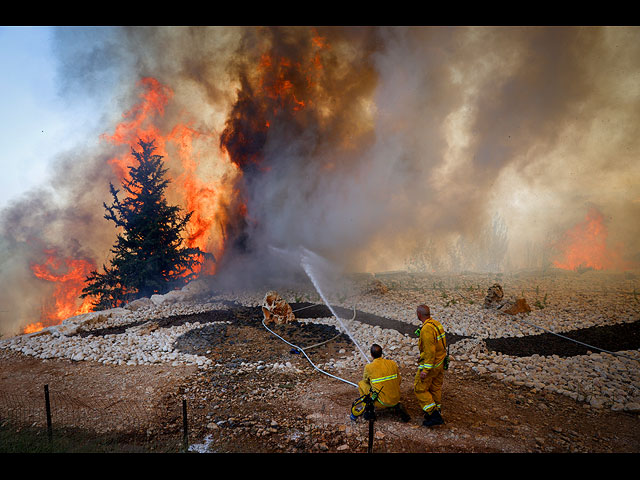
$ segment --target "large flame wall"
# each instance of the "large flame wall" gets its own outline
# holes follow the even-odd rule
[[[61,321],[54,298],[78,287],[71,274],[106,264],[116,231],[103,217],[103,202],[110,202],[108,183],[118,186],[132,160],[130,150],[140,136],[155,139],[172,181],[168,200],[194,213],[186,241],[215,255],[219,262],[204,264],[202,274],[251,270],[253,278],[269,271],[269,246],[285,249],[303,245],[354,271],[403,268],[407,259],[419,259],[425,270],[499,270],[531,267],[637,269],[640,202],[637,187],[640,176],[638,121],[640,96],[636,80],[640,71],[640,31],[636,28],[372,28],[151,27],[115,29],[61,28],[55,31],[61,88],[67,97],[108,97],[109,111],[99,112],[104,127],[83,145],[52,160],[53,170],[49,184],[18,198],[1,211],[0,332],[13,333],[35,323]],[[87,307],[76,299],[74,314]],[[584,222],[600,224],[598,233]],[[576,249],[589,252],[580,259]]]

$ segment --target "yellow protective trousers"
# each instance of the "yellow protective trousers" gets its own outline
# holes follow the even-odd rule
[[[439,367],[434,368],[429,371],[426,378],[423,381],[420,376],[421,369],[417,371],[414,381],[414,392],[417,400],[422,410],[427,413],[431,413],[434,408],[441,409],[442,390],[444,375],[444,370],[441,364]]]
[[[421,326],[418,345],[419,346],[420,356],[418,368],[414,381],[414,392],[420,406],[424,412],[430,413],[435,408],[441,409],[442,388],[444,376],[444,370],[443,363],[446,356],[446,338],[444,330],[439,321],[429,318]],[[426,372],[428,376],[423,380],[420,376],[420,372]]]

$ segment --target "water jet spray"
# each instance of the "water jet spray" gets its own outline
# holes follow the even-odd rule
[[[325,296],[319,284],[316,273],[312,265],[322,260],[323,258],[303,247],[300,247],[301,251],[301,264],[305,272],[312,282],[318,293],[331,312],[340,324],[343,329],[354,343],[362,355],[365,363],[368,363],[368,358],[358,343],[344,324],[341,319],[334,310],[330,303]]]

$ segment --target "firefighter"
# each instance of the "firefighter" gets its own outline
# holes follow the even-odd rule
[[[447,354],[445,333],[441,323],[432,318],[429,307],[423,304],[418,306],[416,311],[418,319],[421,323],[419,334],[419,349],[420,353],[418,369],[414,381],[414,392],[418,402],[424,414],[423,426],[430,427],[444,423],[440,410],[441,406],[442,388],[444,376],[444,361]]]
[[[403,422],[408,422],[411,418],[400,401],[400,390],[401,376],[396,362],[390,359],[381,358],[383,351],[381,346],[377,344],[372,344],[370,351],[373,361],[364,367],[363,378],[358,384],[360,395],[367,395],[371,391],[378,392],[375,396],[375,400],[374,404],[377,409],[384,409],[388,408],[398,414]]]

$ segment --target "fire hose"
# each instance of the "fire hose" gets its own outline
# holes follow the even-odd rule
[[[359,416],[363,414],[364,419],[368,421],[369,436],[368,443],[368,453],[373,453],[374,424],[376,417],[374,404],[382,388],[378,390],[372,388],[369,392],[361,396],[352,403],[350,419],[355,422]],[[315,370],[328,376],[358,388],[357,384],[332,374],[323,370],[316,366],[307,354],[306,350],[325,344],[341,335],[341,332],[329,339],[304,348],[297,346],[283,338],[272,330],[267,327],[263,318],[262,323],[265,329],[284,342],[303,354]],[[352,322],[356,316],[356,309],[354,304]],[[312,308],[308,306],[292,311],[295,312],[307,308]],[[360,348],[356,343],[356,347]]]
[[[273,331],[267,327],[263,318],[262,323],[264,328],[287,344],[291,346],[298,351],[301,352],[313,367],[316,370],[326,375],[341,381],[349,384],[357,388],[359,386],[356,384],[331,374],[321,369],[314,364],[309,357],[305,351],[329,342],[334,339],[341,335],[341,333],[339,333],[335,336],[325,341],[303,348],[293,344],[289,342]],[[309,306],[300,308],[292,311],[292,313],[308,308],[315,306],[314,304]],[[354,320],[356,316],[356,309],[354,304],[353,311],[353,316],[351,320]]]
[[[354,383],[334,375],[323,370],[316,366],[309,357],[306,352],[304,348],[298,346],[291,343],[283,338],[272,330],[267,327],[263,318],[262,323],[265,329],[281,340],[294,348],[303,354],[312,366],[316,370],[328,376],[349,384],[357,388],[359,386]],[[310,348],[320,345],[318,344],[306,348]],[[330,338],[327,342],[331,340]],[[326,343],[325,341],[321,343]]]
[[[382,389],[376,390],[372,388],[371,391],[363,395],[354,401],[351,408],[351,414],[350,418],[355,421],[357,417],[363,414],[364,419],[369,421],[369,426],[368,453],[373,453],[374,423],[376,419],[374,403]],[[263,318],[262,324],[268,331],[281,340],[303,354],[312,366],[318,371],[328,376],[358,388],[358,385],[354,383],[322,370],[313,363],[307,354],[305,350],[313,348],[326,343],[338,337],[340,333],[332,338],[305,348],[300,347],[288,341],[267,327]],[[356,311],[354,305],[354,315],[352,319],[355,319]]]

